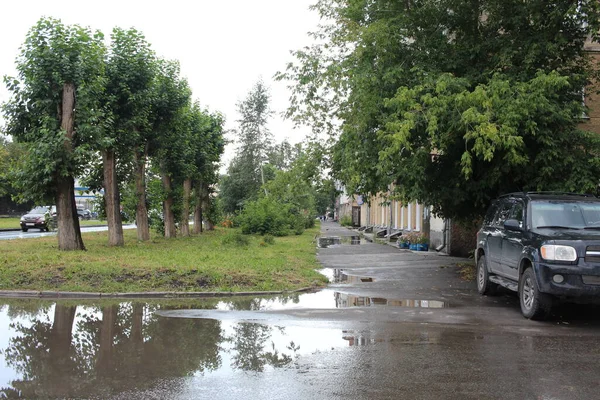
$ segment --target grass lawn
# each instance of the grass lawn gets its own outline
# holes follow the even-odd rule
[[[246,245],[237,243],[236,239],[237,229],[220,229],[197,236],[167,240],[156,235],[148,242],[137,242],[135,230],[124,230],[126,245],[120,249],[107,247],[107,232],[84,233],[83,237],[87,252],[69,252],[57,251],[57,237],[0,241],[0,290],[18,289],[99,292],[178,291],[258,291],[285,290],[324,285],[327,279],[317,271],[315,236],[318,232],[318,227],[305,231],[303,235],[275,238],[274,244],[266,244],[260,236],[248,236],[250,242]]]
[[[0,229],[19,229],[20,227],[20,218],[18,217],[3,217],[1,218],[0,219]]]

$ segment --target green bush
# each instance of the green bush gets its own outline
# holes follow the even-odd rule
[[[250,238],[238,232],[228,232],[221,240],[222,245],[234,245],[240,247],[244,247],[250,245]]]
[[[272,235],[268,234],[267,234],[263,236],[263,239],[264,243],[269,244],[271,245],[275,243],[275,239]]]
[[[277,202],[269,198],[261,198],[259,200],[248,202],[243,210],[236,220],[236,224],[240,226],[244,234],[248,234],[257,233],[262,235],[269,234],[276,236],[285,236],[289,234],[290,224],[290,219],[289,206]]]
[[[352,220],[351,216],[347,215],[344,215],[340,220],[339,222],[341,226],[352,226]]]

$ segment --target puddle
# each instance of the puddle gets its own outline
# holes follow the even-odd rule
[[[265,373],[292,365],[301,356],[357,345],[368,333],[348,333],[340,329],[304,326],[276,326],[244,322],[203,319],[161,318],[156,312],[173,307],[146,303],[81,304],[34,301],[0,302],[0,398],[147,398],[130,395],[138,391],[152,391],[159,387],[161,395],[150,398],[177,398],[179,384],[192,377],[204,379],[224,378],[235,381],[241,372]],[[170,381],[174,384],[172,393],[163,393]],[[183,304],[175,308],[187,307]]]
[[[318,248],[329,248],[336,247],[344,245],[357,245],[369,243],[365,240],[364,240],[359,236],[341,236],[339,237],[336,236],[332,237],[318,237]]]
[[[420,308],[447,308],[449,305],[445,302],[437,300],[393,299],[374,297],[360,296],[327,289],[313,293],[306,293],[292,296],[268,298],[258,298],[254,299],[252,308],[240,309],[238,304],[227,301],[222,301],[217,304],[216,309],[223,311],[270,311],[303,309],[307,308],[314,309],[334,309],[356,307],[397,307]]]
[[[327,277],[330,283],[353,283],[375,282],[375,279],[371,277],[355,275],[345,273],[343,269],[322,268],[324,269],[316,270]]]

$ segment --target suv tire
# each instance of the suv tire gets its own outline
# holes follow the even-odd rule
[[[22,232],[27,232],[28,230],[28,228],[22,228]]]
[[[478,292],[482,295],[491,295],[495,294],[499,286],[489,280],[489,273],[487,269],[486,260],[485,255],[481,255],[478,259],[477,265],[476,276]]]
[[[522,314],[526,318],[534,320],[542,320],[547,318],[551,311],[553,300],[551,296],[545,293],[540,293],[533,269],[529,267],[524,271],[519,280],[518,292]]]

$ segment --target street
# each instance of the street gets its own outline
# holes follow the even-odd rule
[[[37,229],[31,229],[26,232],[22,232],[21,230],[0,231],[0,240],[23,239],[36,238],[56,235],[56,231],[50,232],[44,232]],[[96,232],[105,231],[109,228],[106,226],[92,226],[88,227],[82,226],[81,231],[82,233],[87,232]],[[124,224],[122,229],[135,229],[135,224]]]
[[[550,320],[541,323],[522,318],[515,293],[507,292],[494,297],[480,297],[474,283],[462,281],[454,264],[465,260],[431,253],[421,254],[363,241],[353,232],[334,223],[323,223],[318,257],[333,284],[321,291],[266,297],[237,297],[120,301],[57,301],[0,299],[0,391],[0,397],[13,389],[24,398],[214,399],[597,399],[600,369],[600,315],[596,306],[565,305],[558,307]]]

